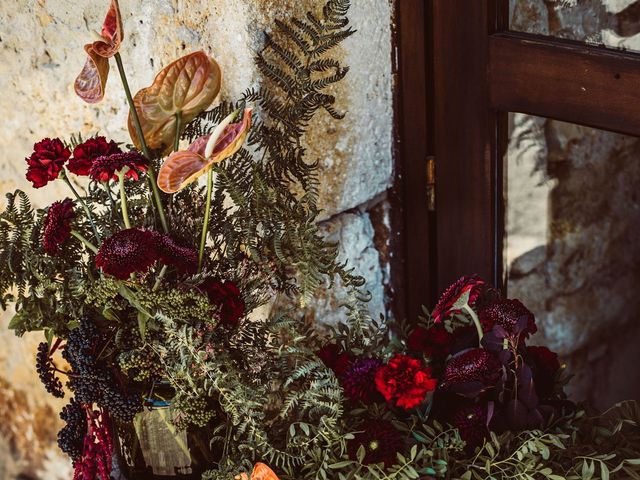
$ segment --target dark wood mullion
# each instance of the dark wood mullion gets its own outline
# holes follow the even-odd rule
[[[490,103],[493,108],[500,110],[526,113],[636,136],[640,135],[640,55],[633,53],[586,45],[582,43],[518,33],[496,33],[489,38],[489,73]]]
[[[436,179],[438,272],[437,277],[438,290],[443,289],[461,275],[476,273],[500,286],[501,281],[499,265],[501,260],[499,225],[504,221],[500,216],[501,182],[498,147],[501,141],[499,126],[500,113],[490,107],[487,69],[489,58],[489,35],[498,27],[497,16],[502,0],[434,0],[434,48]]]

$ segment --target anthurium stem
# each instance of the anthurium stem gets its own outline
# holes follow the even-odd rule
[[[94,234],[97,241],[101,241],[101,238],[95,225],[91,212],[85,202],[74,187],[67,175],[64,169],[60,173],[61,177],[68,186],[76,198],[83,208],[87,216]]]
[[[176,120],[176,132],[174,144],[174,151],[178,151],[179,147],[180,135],[181,123],[182,119],[181,112],[179,111],[175,114]]]
[[[121,202],[121,209],[124,222],[125,226],[127,229],[131,228],[131,225],[128,213],[128,208],[124,180],[126,173],[126,169],[122,169],[118,174],[119,184],[119,190]]]
[[[465,304],[463,308],[464,311],[470,315],[475,326],[479,337],[479,342],[481,345],[481,341],[483,337],[483,331],[482,326],[477,315],[473,309],[467,304]]]
[[[87,248],[93,252],[93,253],[97,253],[98,252],[98,248],[94,245],[82,235],[78,232],[72,229],[71,234],[73,236],[82,242],[85,246]]]
[[[205,247],[207,236],[210,216],[211,202],[213,182],[213,169],[209,168],[207,175],[207,188],[206,193],[205,214],[203,223],[199,253],[198,266],[198,271],[201,271],[202,267],[203,260]]]
[[[116,52],[115,57],[118,69],[125,92],[136,132],[140,142],[143,153],[149,161],[149,169],[147,173],[149,182],[152,190],[153,197],[163,229],[167,234],[169,230],[159,190],[156,182],[156,178],[152,163],[152,159],[150,153],[146,144],[138,113],[135,107],[122,62],[120,54]]]

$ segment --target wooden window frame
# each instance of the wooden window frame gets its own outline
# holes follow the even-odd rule
[[[395,290],[402,290],[400,312],[414,319],[421,304],[433,305],[435,296],[461,275],[477,273],[504,290],[503,253],[504,224],[503,159],[507,146],[508,112],[520,112],[640,137],[640,54],[554,38],[509,31],[508,0],[396,0],[397,86],[397,176],[395,194],[402,206],[400,218],[395,225],[402,233],[403,241],[399,242],[404,260],[397,270]],[[435,157],[435,212],[428,212],[427,158]]]

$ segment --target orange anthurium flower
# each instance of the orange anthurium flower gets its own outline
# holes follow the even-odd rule
[[[175,61],[158,73],[151,86],[141,90],[134,96],[134,104],[139,117],[145,141],[148,147],[153,150],[161,150],[163,154],[168,154],[172,147],[178,125],[178,116],[180,117],[179,126],[183,127],[211,104],[220,91],[222,75],[219,64],[202,51],[186,55]],[[128,121],[128,127],[131,138],[138,149],[142,146],[130,111]]]
[[[250,480],[275,480],[279,480],[279,478],[266,464],[258,462],[255,465],[251,475]],[[243,472],[239,476],[235,476],[236,480],[249,480],[249,478],[247,474]]]
[[[88,103],[96,103],[102,100],[109,71],[108,59],[116,54],[119,49],[124,36],[118,2],[117,0],[112,0],[103,24],[101,34],[102,38],[84,47],[88,57],[80,74],[75,81],[74,88],[77,95]]]
[[[159,171],[157,180],[158,188],[167,193],[174,193],[182,189],[206,172],[215,164],[220,162],[234,154],[240,149],[246,138],[251,124],[252,108],[245,108],[242,121],[237,123],[231,123],[238,112],[234,112],[225,118],[214,130],[212,134],[197,139],[184,151],[178,151],[171,154],[165,161]]]

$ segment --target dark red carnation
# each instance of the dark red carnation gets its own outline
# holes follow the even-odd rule
[[[355,360],[349,365],[341,379],[341,383],[347,398],[354,402],[361,402],[367,405],[372,404],[381,399],[380,394],[377,389],[375,380],[377,372],[383,364],[380,360],[363,358]]]
[[[123,153],[115,141],[107,141],[104,136],[99,136],[88,139],[74,148],[73,155],[68,164],[68,170],[77,175],[84,176],[89,175],[93,161],[99,157],[112,155],[118,153]]]
[[[326,366],[334,372],[336,376],[341,377],[345,372],[351,361],[351,357],[347,352],[343,351],[341,347],[334,343],[323,345],[323,347],[315,353],[323,362]]]
[[[436,323],[442,322],[447,317],[461,311],[456,304],[467,292],[469,296],[467,303],[469,306],[473,306],[481,293],[486,283],[476,275],[462,277],[449,287],[440,298],[432,313],[432,317]]]
[[[431,377],[431,369],[425,366],[422,361],[413,358],[406,355],[396,354],[389,362],[378,369],[375,378],[376,387],[388,402],[405,409],[411,409],[421,404],[425,399],[428,393],[436,389],[437,380]]]
[[[489,434],[487,423],[487,411],[486,406],[474,405],[467,405],[457,409],[452,416],[451,423],[459,431],[461,438],[467,443],[467,449],[473,451],[476,447],[481,446]]]
[[[500,376],[501,370],[501,363],[493,354],[481,348],[475,348],[463,352],[451,358],[446,366],[441,383],[441,388],[450,390],[465,396],[475,396],[481,392],[495,386]]]
[[[179,272],[193,274],[197,272],[198,260],[198,255],[196,250],[192,248],[183,246],[178,244],[167,234],[162,235],[158,234],[158,245],[159,261],[164,264],[174,266]]]
[[[526,350],[527,356],[527,361],[532,370],[534,381],[538,395],[543,398],[547,398],[552,395],[554,388],[556,374],[561,368],[560,362],[557,354],[546,347],[542,346],[528,346]]]
[[[236,284],[231,281],[222,281],[209,278],[203,283],[202,287],[206,293],[211,303],[219,307],[219,312],[222,323],[232,326],[236,326],[244,313],[245,309],[245,304],[241,296],[240,291]]]
[[[46,253],[53,256],[57,254],[60,246],[70,237],[71,229],[71,223],[74,217],[74,211],[73,213],[74,204],[72,200],[68,198],[66,200],[54,202],[49,208],[43,223],[43,235],[42,237],[43,247]]]
[[[93,162],[90,168],[89,175],[93,180],[101,182],[106,182],[110,180],[118,180],[118,173],[124,169],[129,168],[124,176],[138,181],[139,173],[146,171],[149,163],[147,159],[139,153],[135,151],[131,151],[123,153],[117,153],[96,158]]]
[[[34,188],[40,188],[46,185],[50,181],[57,179],[59,174],[70,155],[70,151],[59,138],[51,139],[47,137],[34,145],[34,151],[30,157],[25,159],[28,165],[26,177],[32,184]]]
[[[428,328],[418,327],[412,331],[407,340],[407,345],[410,350],[423,353],[428,358],[432,358],[437,360],[445,358],[450,352],[452,341],[452,335],[440,324]]]
[[[159,258],[157,233],[139,228],[131,228],[119,232],[104,240],[96,256],[95,262],[97,267],[101,268],[103,272],[122,280],[128,279],[133,272],[146,272]]]
[[[403,445],[403,435],[395,428],[391,422],[384,420],[376,419],[368,421],[362,428],[361,432],[354,434],[354,438],[348,441],[347,446],[349,457],[355,461],[357,458],[357,453],[361,446],[365,448],[365,455],[362,463],[366,465],[384,463],[385,467],[390,467],[397,463],[397,453],[401,452]]]
[[[495,325],[501,326],[508,334],[513,335],[522,334],[525,338],[537,331],[534,315],[518,300],[505,299],[501,299],[480,311],[478,316],[484,332],[486,333],[492,330]]]

